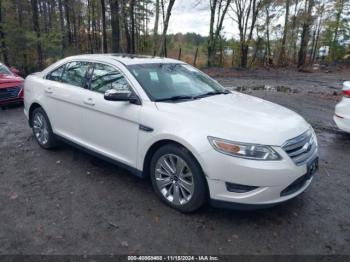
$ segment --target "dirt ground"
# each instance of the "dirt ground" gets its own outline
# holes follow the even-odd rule
[[[342,81],[350,79],[348,73],[298,73],[291,71],[268,71],[264,70],[248,71],[210,70],[210,74],[227,87],[234,87],[245,92],[283,105],[301,114],[313,125],[317,133],[320,149],[320,169],[309,189],[296,199],[271,209],[247,212],[218,209],[206,207],[194,214],[186,215],[175,211],[162,204],[153,193],[149,181],[132,176],[129,172],[100,160],[64,144],[55,151],[44,151],[37,145],[27,124],[21,107],[13,107],[0,111],[0,254],[225,254],[350,254],[350,135],[337,130],[332,120],[333,110],[338,99]]]

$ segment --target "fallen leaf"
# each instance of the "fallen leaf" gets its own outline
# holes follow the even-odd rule
[[[14,200],[18,198],[18,196],[16,192],[12,192],[9,194],[9,198],[12,200]]]

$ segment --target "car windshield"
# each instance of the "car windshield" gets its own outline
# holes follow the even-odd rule
[[[129,69],[148,95],[153,101],[166,101],[189,100],[201,98],[208,96],[226,93],[228,92],[218,83],[200,71],[189,65],[172,63],[163,63],[159,64],[140,64],[127,66]]]
[[[12,74],[10,70],[5,66],[1,64],[0,65],[0,74],[7,75],[11,75]]]

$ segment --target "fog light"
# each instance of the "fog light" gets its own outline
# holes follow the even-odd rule
[[[259,187],[253,186],[244,185],[231,183],[226,182],[226,187],[229,192],[241,193],[245,193],[253,190]]]

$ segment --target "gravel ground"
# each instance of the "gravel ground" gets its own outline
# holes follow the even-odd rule
[[[349,200],[350,136],[337,130],[332,121],[334,106],[339,98],[337,94],[346,75],[342,73],[333,74],[317,73],[310,74],[280,71],[214,71],[209,72],[227,87],[240,87],[283,86],[284,92],[260,90],[244,90],[253,95],[281,104],[303,115],[314,127],[318,135],[320,150],[320,170],[309,189],[296,199],[271,209],[247,212],[218,209],[206,207],[194,214],[187,215],[179,213],[162,204],[153,193],[149,181],[132,176],[129,172],[100,160],[64,144],[54,151],[44,151],[37,145],[27,124],[21,107],[13,107],[0,111],[0,254],[205,254],[350,254],[350,211]]]

